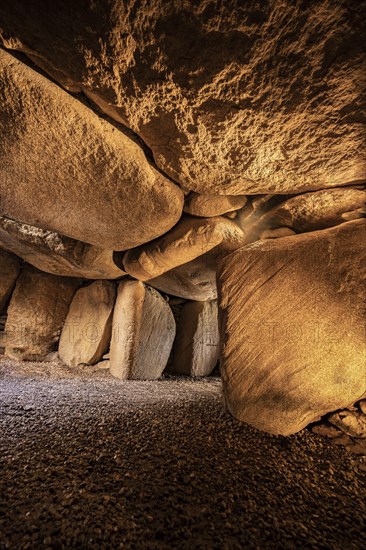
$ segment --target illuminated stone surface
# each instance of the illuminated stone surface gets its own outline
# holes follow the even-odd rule
[[[235,221],[242,229],[244,233],[244,241],[248,244],[263,237],[266,231],[271,231],[274,236],[273,229],[280,236],[286,236],[283,231],[286,227],[298,233],[328,228],[348,221],[366,216],[366,191],[364,186],[350,187],[344,188],[337,188],[321,190],[297,195],[292,197],[270,195],[258,198],[238,212]]]
[[[176,267],[186,263],[202,255],[218,246],[223,250],[231,251],[240,247],[243,242],[243,233],[237,225],[224,217],[204,218],[195,218],[187,216],[182,218],[174,228],[165,235],[151,243],[126,252],[122,260],[125,271],[137,279],[144,281],[155,278]]]
[[[206,217],[211,217],[216,216],[237,210],[243,207],[247,201],[247,197],[244,195],[205,195],[192,192],[185,201],[184,210],[186,213],[197,216]]]
[[[216,271],[219,259],[223,257],[223,252],[217,247],[210,251],[188,262],[166,272],[158,277],[149,280],[148,284],[162,291],[182,298],[199,301],[213,300],[217,298]]]
[[[10,358],[24,360],[40,360],[53,350],[53,347],[59,339],[62,327],[68,312],[69,307],[79,283],[78,279],[61,277],[40,272],[32,269],[22,271],[17,281],[8,309],[8,315],[5,327],[6,342],[5,355]]]
[[[333,413],[330,415],[328,417],[329,422],[340,429],[348,435],[357,438],[366,439],[366,415],[362,411],[354,410],[356,411],[344,410],[339,412]]]
[[[267,430],[286,434],[311,421],[313,413],[345,406],[346,397],[355,399],[359,365],[351,362],[360,335],[360,298],[348,292],[351,279],[364,276],[361,223],[344,223],[365,216],[366,178],[365,137],[365,44],[362,3],[327,0],[316,3],[200,0],[193,5],[182,2],[132,2],[15,0],[0,9],[0,39],[6,48],[24,53],[14,56],[0,50],[0,246],[41,270],[57,275],[97,279],[85,308],[75,299],[80,315],[94,319],[100,309],[105,330],[99,343],[82,343],[82,330],[74,349],[63,348],[67,364],[97,361],[108,340],[108,315],[102,295],[113,283],[98,281],[129,275],[149,285],[127,279],[120,286],[116,317],[121,318],[122,340],[117,334],[109,365],[114,375],[123,378],[152,378],[160,376],[170,350],[174,329],[170,309],[161,295],[150,288],[202,303],[184,306],[191,316],[176,340],[176,367],[183,372],[209,372],[207,355],[195,347],[195,332],[204,333],[201,321],[217,296],[216,269],[222,257],[255,240],[268,240],[233,254],[227,261],[232,273],[225,271],[222,323],[227,402],[238,417],[253,418]],[[29,293],[21,280],[13,297],[9,320],[27,315],[24,343],[17,332],[9,333],[8,353],[12,358],[43,357],[45,349],[54,348],[59,328],[50,334],[54,304],[32,298],[42,294],[40,287]],[[8,301],[15,280],[0,271],[0,300]],[[275,416],[282,405],[285,410],[286,426]],[[42,344],[33,347],[32,325]],[[247,382],[242,376],[242,368],[252,369]],[[36,72],[32,61],[45,72]],[[0,331],[7,315],[3,310]]]
[[[365,339],[366,261],[366,220],[355,220],[330,229],[271,241],[260,241],[236,251],[223,260],[218,272],[222,347],[221,364],[225,401],[230,412],[239,419],[271,433],[287,435],[298,431],[325,413],[345,407],[361,398],[366,391]]]
[[[113,328],[110,352],[110,371],[113,376],[122,379],[154,379],[160,377],[168,361],[176,331],[174,316],[167,301],[155,290],[138,281],[123,280],[119,283],[116,303],[113,316]]]
[[[265,230],[260,234],[259,238],[263,240],[266,239],[270,239],[286,237],[291,236],[296,234],[293,230],[286,227],[278,227],[280,228],[273,229],[269,229]]]
[[[259,221],[259,224],[272,228],[278,228],[284,226],[291,228],[299,233],[317,230],[335,226],[346,221],[349,221],[366,215],[366,192],[365,188],[350,188],[337,188],[317,191],[298,195],[286,200],[266,213]]]
[[[183,305],[177,326],[177,334],[173,349],[173,355],[171,371],[176,373],[193,376],[208,376],[213,370],[218,362],[219,354],[218,308],[216,301],[206,302],[196,302],[190,301]]]
[[[0,213],[12,219],[54,231],[72,238],[106,249],[121,250],[139,245],[163,234],[179,220],[183,206],[183,193],[179,188],[164,177],[149,164],[141,148],[116,128],[50,81],[4,51],[0,51],[0,103],[2,111],[0,122]]]
[[[186,187],[199,192],[232,194],[297,192],[352,183],[365,179],[364,134],[365,38],[363,34],[364,7],[362,2],[343,0],[302,3],[229,0],[223,3],[207,0],[194,3],[155,1],[149,4],[143,3],[97,0],[93,2],[22,0],[14,0],[0,8],[0,26],[5,47],[20,50],[69,90],[84,93],[110,115],[138,133],[152,150],[156,162],[161,169]]]
[[[0,216],[0,246],[16,254],[28,263],[41,270],[52,274],[93,279],[116,279],[126,274],[116,266],[113,260],[113,251],[104,249],[66,237],[54,232],[41,229]]]
[[[115,284],[109,281],[98,281],[78,290],[71,304],[61,335],[59,347],[59,356],[66,365],[74,367],[80,364],[94,364],[101,360],[103,356],[109,348],[112,328],[112,316],[116,293]]]

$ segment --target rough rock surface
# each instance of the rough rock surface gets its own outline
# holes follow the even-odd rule
[[[199,192],[233,194],[306,191],[365,180],[364,134],[365,80],[365,49],[364,3],[353,0],[325,0],[321,2],[227,1],[202,0],[197,3],[156,1],[152,4],[96,0],[92,2],[29,0],[15,0],[0,7],[0,24],[3,45],[23,52],[69,90],[86,94],[111,116],[121,121],[138,133],[151,148],[157,165],[186,187]]]
[[[20,262],[18,258],[0,249],[0,314],[9,298],[13,289],[20,272]]]
[[[219,259],[223,257],[223,252],[217,247],[187,263],[170,270],[156,278],[148,280],[148,284],[161,291],[190,300],[203,301],[213,300],[217,298],[216,272]]]
[[[240,209],[246,204],[248,198],[244,195],[205,195],[191,192],[185,200],[184,210],[187,214],[203,217],[213,217]]]
[[[135,278],[144,281],[155,278],[176,267],[192,260],[219,246],[222,250],[231,251],[240,247],[243,243],[243,232],[235,223],[223,217],[205,218],[195,218],[185,215],[173,229],[159,239],[140,247],[127,251],[123,257],[122,261],[125,271]]]
[[[112,330],[112,317],[116,294],[115,284],[109,281],[96,281],[92,284],[78,290],[71,304],[61,335],[59,346],[59,356],[66,365],[74,367],[80,364],[93,364],[100,361],[109,348]]]
[[[37,360],[42,359],[53,350],[53,347],[60,337],[61,330],[77,287],[79,283],[78,279],[61,277],[40,272],[34,269],[30,268],[22,271],[17,281],[8,309],[8,314],[5,327],[6,343],[5,354],[11,358],[23,360]]]
[[[272,239],[286,237],[291,236],[297,234],[292,230],[286,227],[278,227],[280,228],[272,229],[268,229],[261,232],[259,238],[263,240],[266,239]]]
[[[243,231],[245,243],[248,244],[263,237],[263,234],[273,236],[281,230],[282,234],[286,227],[290,230],[299,233],[328,228],[357,218],[366,217],[366,189],[362,186],[350,186],[350,187],[327,189],[292,196],[270,195],[254,198],[251,203],[239,210],[235,221]]]
[[[355,411],[346,410],[333,413],[328,417],[329,422],[340,429],[348,435],[352,437],[366,439],[366,416],[363,412],[355,410]]]
[[[239,419],[271,433],[287,435],[297,431],[326,413],[345,407],[361,398],[366,391],[365,362],[366,345],[364,334],[366,287],[366,220],[355,220],[330,229],[269,241],[260,241],[237,251],[222,260],[218,275],[221,317],[222,352],[220,357],[225,401],[230,412]]]
[[[113,251],[104,249],[63,236],[57,233],[39,228],[0,216],[0,245],[19,256],[35,267],[43,271],[57,275],[78,277],[94,279],[116,279],[126,274],[113,262]]]
[[[161,235],[178,221],[183,207],[183,193],[178,187],[165,178],[149,164],[141,148],[119,130],[53,83],[4,51],[0,51],[0,104],[3,112],[0,121],[0,189],[1,197],[0,214],[19,221],[57,232],[72,238],[106,249],[122,250],[139,245]]]
[[[320,422],[312,425],[311,430],[314,433],[329,438],[332,444],[344,446],[349,451],[364,458],[364,466],[361,468],[366,472],[366,408],[364,411],[362,405],[362,400],[346,409],[330,413],[322,418]]]
[[[218,318],[218,309],[216,301],[206,302],[195,302],[191,301],[183,305],[177,326],[177,333],[173,348],[172,366],[169,370],[176,373],[192,376],[208,376],[214,370],[219,358],[219,341]]]
[[[152,379],[159,378],[167,364],[172,347],[176,331],[174,316],[167,301],[155,290],[138,281],[128,280],[123,280],[119,283],[116,303],[113,316],[113,327],[110,351],[110,371],[113,376],[122,379]]]
[[[266,213],[259,221],[264,227],[277,228],[284,226],[291,228],[299,233],[317,230],[335,226],[341,223],[362,217],[366,217],[366,188],[348,187],[322,190],[298,195],[286,200]]]

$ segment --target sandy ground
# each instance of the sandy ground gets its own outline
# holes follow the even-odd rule
[[[219,378],[199,380],[169,377],[153,382],[123,382],[110,378],[107,371],[89,367],[73,370],[56,363],[16,363],[0,357],[0,469],[1,473],[0,548],[29,549],[47,548],[220,549],[276,549],[280,548],[360,549],[366,547],[366,483],[363,458],[349,453],[342,447],[331,446],[329,441],[306,430],[289,438],[270,436],[238,422],[222,410]]]

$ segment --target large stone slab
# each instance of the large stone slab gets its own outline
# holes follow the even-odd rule
[[[173,229],[159,239],[140,247],[127,251],[122,258],[123,269],[132,276],[142,281],[153,279],[179,266],[187,263],[219,246],[221,250],[231,251],[236,249],[243,245],[243,233],[239,226],[224,217],[202,218],[195,218],[185,215]]]
[[[158,277],[148,280],[148,284],[161,291],[171,295],[191,300],[200,301],[207,301],[217,299],[216,272],[219,258],[221,259],[223,255],[222,251],[215,249],[212,250],[188,262],[166,272]]]
[[[244,195],[205,195],[191,192],[185,200],[184,210],[187,214],[203,217],[211,217],[235,211],[242,208],[247,202],[247,197]]]
[[[7,302],[10,296],[20,272],[20,262],[18,258],[0,249],[0,314]]]
[[[0,191],[1,195],[0,214],[48,230],[109,250],[122,250],[136,246],[162,235],[178,221],[183,207],[183,193],[178,187],[165,178],[149,164],[141,148],[123,133],[49,80],[4,51],[0,51],[0,103],[2,114],[0,121]]]
[[[59,355],[63,362],[72,368],[80,364],[94,364],[100,361],[109,348],[112,329],[112,317],[116,294],[115,283],[101,280],[79,289],[76,293],[71,304],[61,335],[59,346]]]
[[[274,235],[279,232],[273,233],[273,230],[288,228],[298,233],[308,232],[335,226],[350,220],[366,217],[366,190],[364,186],[350,186],[322,190],[300,194],[295,196],[271,195],[256,198],[249,204],[239,211],[234,221],[243,229],[245,243],[248,244],[263,237],[268,230]]]
[[[328,189],[298,195],[288,199],[271,209],[260,218],[258,223],[261,228],[279,228],[285,226],[291,228],[299,233],[327,228],[338,225],[341,223],[362,217],[366,217],[366,189],[361,187],[347,187]]]
[[[324,414],[346,407],[361,397],[366,392],[365,337],[366,262],[366,220],[355,220],[330,229],[268,241],[261,241],[245,247],[224,258],[218,270],[218,283],[222,345],[221,362],[224,395],[228,409],[237,418],[262,430],[277,434],[287,435],[298,431]]]
[[[6,344],[5,355],[10,358],[22,360],[42,360],[52,351],[60,336],[61,330],[79,282],[76,278],[59,277],[54,275],[43,273],[31,268],[22,271],[17,281],[8,309],[8,314],[5,329]]]
[[[113,316],[113,328],[110,352],[110,371],[113,376],[122,379],[155,379],[160,377],[167,364],[172,347],[176,331],[174,316],[167,301],[155,290],[138,281],[128,280],[123,280],[119,283],[116,303]]]
[[[4,45],[23,52],[64,86],[74,92],[83,91],[108,114],[136,131],[152,149],[157,165],[186,187],[202,193],[247,194],[256,193],[291,193],[365,180],[364,139],[365,35],[363,2],[344,0],[324,0],[320,2],[267,2],[252,0],[218,2],[203,0],[194,3],[157,1],[150,4],[116,0],[87,2],[36,0],[13,0],[0,6],[0,25]]]
[[[57,275],[78,277],[94,279],[116,279],[126,274],[113,262],[113,251],[105,249],[66,237],[57,233],[39,228],[0,216],[0,245],[18,256],[40,270]]]
[[[179,320],[177,326],[177,333],[173,348],[172,364],[169,370],[176,373],[197,377],[202,376],[208,376],[214,370],[219,358],[219,341],[218,318],[218,309],[216,301],[206,302],[197,302],[191,301],[184,304],[180,313]]]

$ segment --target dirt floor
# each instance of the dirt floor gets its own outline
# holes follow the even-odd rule
[[[123,382],[110,378],[107,371],[88,367],[71,370],[56,363],[16,363],[2,358],[0,362],[0,473],[1,493],[0,516],[0,548],[19,549],[67,548],[98,549],[257,549],[308,548],[345,550],[366,548],[366,487],[365,458],[354,455],[307,430],[289,438],[270,436],[238,422],[223,411],[220,396],[220,379],[214,377],[202,380],[169,377],[153,382]]]

